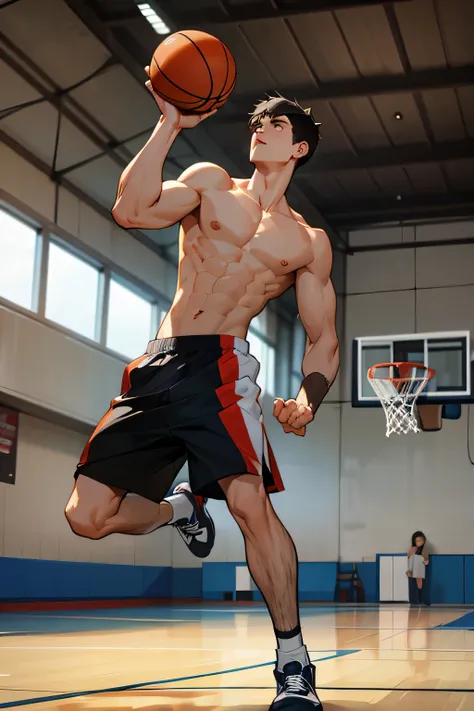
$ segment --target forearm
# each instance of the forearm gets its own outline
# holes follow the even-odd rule
[[[180,130],[161,117],[151,137],[142,149],[122,173],[119,183],[116,202],[114,206],[114,211],[136,215],[155,204],[159,199],[162,189],[162,169],[169,151]]]
[[[336,377],[339,367],[339,345],[335,334],[324,335],[315,343],[308,342],[302,365],[303,380],[300,391],[296,399],[298,403],[308,405],[315,412],[327,394]]]

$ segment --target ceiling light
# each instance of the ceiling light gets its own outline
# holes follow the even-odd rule
[[[156,32],[161,35],[170,34],[170,29],[163,20],[162,20],[148,3],[141,3],[137,5],[137,6],[141,13],[147,20]]]
[[[403,114],[400,112],[395,112],[394,117],[397,120],[403,120]]]

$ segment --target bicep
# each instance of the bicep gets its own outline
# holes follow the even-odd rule
[[[142,210],[130,220],[130,227],[146,229],[162,229],[173,225],[180,221],[194,210],[200,204],[200,195],[197,190],[187,185],[179,180],[170,180],[163,183],[162,190],[158,200],[152,205],[145,210]]]
[[[215,190],[230,190],[233,184],[231,178],[225,170],[212,163],[200,163],[192,166],[183,172],[177,181],[166,181],[163,185],[162,194],[154,207],[156,222],[162,221],[161,227],[170,226],[180,221],[196,209],[201,201],[201,196],[203,192]]]
[[[227,190],[232,188],[232,180],[225,170],[216,165],[208,163],[200,163],[192,166],[184,171],[177,180],[171,180],[163,182],[158,199],[152,204],[135,212],[130,213],[130,207],[125,212],[121,208],[121,199],[118,199],[112,213],[117,222],[126,228],[132,227],[154,229],[160,229],[174,225],[191,213],[200,205],[202,193],[209,190]]]

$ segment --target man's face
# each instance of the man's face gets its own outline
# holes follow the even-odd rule
[[[269,163],[274,162],[286,164],[293,158],[295,159],[302,158],[308,151],[308,145],[306,142],[294,143],[292,126],[289,120],[286,116],[276,116],[272,117],[264,116],[266,117],[256,119],[251,128],[252,132],[252,136],[250,148],[250,161],[254,163]]]

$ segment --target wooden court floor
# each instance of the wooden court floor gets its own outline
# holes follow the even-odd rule
[[[236,709],[243,711],[266,711],[275,693],[272,674],[274,662],[274,640],[268,616],[261,606],[243,607],[189,605],[185,606],[50,612],[4,613],[0,617],[0,708],[20,707],[72,711],[100,711],[104,709],[178,711]],[[338,607],[332,606],[302,606],[302,620],[306,642],[317,668],[318,684],[325,711],[474,711],[474,610],[448,607],[411,609],[407,606]]]

